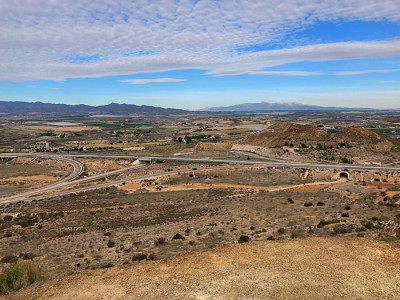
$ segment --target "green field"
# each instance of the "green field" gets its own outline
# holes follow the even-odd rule
[[[374,129],[369,129],[371,130],[378,133],[385,134],[396,133],[400,133],[400,128],[372,128]]]
[[[134,128],[146,126],[150,126],[153,124],[139,123],[87,123],[84,125],[91,126],[106,128],[120,129],[125,128]]]

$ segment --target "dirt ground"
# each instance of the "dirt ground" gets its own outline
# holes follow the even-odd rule
[[[57,181],[68,174],[72,172],[72,168],[67,162],[48,159],[36,159],[20,157],[10,162],[0,162],[0,197],[1,197],[13,194],[17,192],[22,192],[31,189],[37,188]]]
[[[378,257],[387,249],[397,249],[400,238],[400,215],[397,203],[399,190],[398,177],[385,174],[351,172],[356,181],[330,179],[337,171],[324,169],[318,171],[299,168],[291,169],[253,167],[209,170],[200,170],[202,164],[157,163],[107,179],[112,180],[172,170],[191,170],[180,174],[161,176],[115,187],[35,201],[0,205],[0,259],[8,256],[31,257],[49,279],[58,279],[70,274],[81,273],[70,277],[83,282],[124,270],[123,277],[129,281],[125,284],[107,276],[94,285],[92,281],[75,298],[84,297],[98,299],[124,299],[131,294],[138,298],[162,299],[162,293],[173,299],[211,299],[215,295],[229,300],[228,294],[238,298],[286,298],[290,289],[297,291],[292,295],[303,295],[299,299],[317,298],[341,284],[341,297],[355,298],[357,286],[369,278],[381,284],[374,288],[359,289],[360,299],[372,298],[377,295],[391,295],[391,289],[384,292],[391,270],[383,269],[382,273],[364,277],[372,268],[361,269],[352,259],[367,264],[366,252]],[[131,278],[142,275],[129,266],[150,266],[148,272],[161,275],[153,277],[164,287],[154,291],[150,281],[141,285]],[[336,244],[330,241],[342,241],[343,251],[346,245],[358,253],[347,253],[348,257],[339,264],[339,260],[343,253],[338,251],[337,264],[332,264],[331,250]],[[175,278],[162,268],[162,264],[177,260],[183,263],[185,256],[194,268],[174,269]],[[60,295],[74,296],[79,290],[60,290],[69,286],[69,278],[50,283],[61,287],[55,299],[67,299]],[[237,259],[225,261],[221,258],[211,266],[202,257],[215,252],[211,249]],[[128,161],[100,163],[90,160],[91,171],[128,163]],[[349,267],[361,274],[354,286],[339,278],[349,277]],[[228,277],[218,277],[215,268],[220,260],[231,272]],[[45,300],[52,293],[35,289],[29,299],[39,296]],[[200,279],[185,280],[186,272],[195,272]],[[108,296],[108,279],[115,283],[115,290]],[[252,241],[249,246],[237,245],[242,238]],[[327,246],[320,256],[314,246]],[[7,267],[9,263],[0,263],[0,270]],[[98,291],[105,291],[102,296],[93,296]],[[251,251],[256,251],[261,258],[253,256]],[[138,257],[148,262],[138,264]],[[247,290],[257,294],[240,294]],[[382,184],[376,182],[373,178],[381,178]],[[313,258],[322,265],[313,264]],[[288,253],[280,258],[278,253]],[[280,261],[287,259],[286,265]],[[91,283],[95,289],[89,289]]]
[[[397,299],[400,293],[400,245],[361,239],[337,237],[314,238],[286,241],[265,241],[246,244],[233,244],[204,251],[200,251],[155,262],[135,262],[129,265],[101,270],[89,271],[57,279],[22,290],[9,296],[12,300],[29,299]]]

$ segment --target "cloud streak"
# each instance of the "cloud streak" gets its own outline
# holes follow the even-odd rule
[[[159,78],[155,79],[133,79],[119,80],[119,82],[123,82],[131,84],[140,84],[157,83],[163,83],[176,82],[180,82],[185,81],[184,79],[170,78]]]
[[[338,75],[358,75],[370,73],[382,73],[399,72],[400,70],[400,69],[387,69],[383,70],[366,70],[352,71],[336,72],[333,74]]]
[[[26,0],[0,1],[0,10],[5,17],[0,19],[0,80],[20,81],[45,79],[52,80],[63,80],[68,78],[94,77],[189,69],[201,69],[213,75],[232,75],[253,72],[270,72],[268,68],[293,62],[310,61],[321,61],[400,56],[400,41],[396,40],[299,45],[277,50],[267,50],[270,46],[283,41],[286,35],[295,30],[301,30],[319,22],[343,20],[378,21],[398,22],[400,18],[400,4],[398,0],[332,0],[328,1],[312,0],[277,0],[261,1],[227,0],[215,1],[211,0],[151,1],[82,0],[77,2],[72,0],[58,1],[38,0],[34,2]],[[305,76],[309,74],[294,71],[285,75]],[[260,51],[242,49],[265,45]]]

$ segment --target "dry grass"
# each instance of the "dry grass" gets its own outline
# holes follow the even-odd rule
[[[0,274],[0,294],[4,294],[12,291],[17,290],[23,287],[28,286],[35,282],[39,281],[43,279],[43,277],[39,268],[36,264],[30,262],[24,263],[12,262],[8,267],[3,270],[2,274]]]

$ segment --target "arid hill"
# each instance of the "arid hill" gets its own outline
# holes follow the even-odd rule
[[[129,265],[102,270],[92,270],[49,281],[41,285],[34,285],[9,296],[11,300],[30,299],[188,299],[367,299],[396,299],[400,293],[399,252],[398,244],[383,243],[360,238],[330,237],[332,238],[315,238],[286,241],[265,241],[246,244],[232,244],[205,251],[200,251],[155,262],[140,262]]]
[[[394,151],[398,147],[393,140],[385,136],[363,128],[350,128],[337,132],[329,132],[310,125],[304,125],[292,123],[279,123],[271,126],[265,130],[248,136],[241,140],[239,144],[244,144],[271,148],[286,145],[300,146],[304,144],[308,146],[317,146],[317,144],[328,146],[336,146],[340,143],[344,143],[343,147],[350,148],[360,148],[364,150],[382,153]]]

